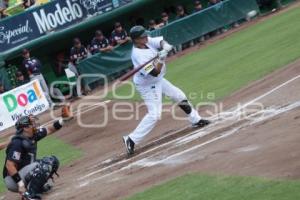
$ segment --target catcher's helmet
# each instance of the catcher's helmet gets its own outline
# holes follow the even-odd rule
[[[135,26],[131,28],[130,31],[130,36],[132,40],[136,39],[136,38],[148,36],[148,34],[146,30],[143,26]]]
[[[23,128],[30,127],[28,126],[32,125],[34,129],[35,128],[39,126],[39,124],[37,124],[36,120],[38,120],[38,118],[32,115],[28,115],[30,116],[23,116],[19,118],[15,124],[15,128],[18,130],[23,130]]]
[[[18,130],[20,130],[24,128],[29,127],[32,123],[32,122],[29,116],[23,116],[19,118],[15,124],[15,128]]]

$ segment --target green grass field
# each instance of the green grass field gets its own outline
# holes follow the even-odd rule
[[[296,20],[299,16],[299,7],[286,13],[273,17],[265,22],[259,23],[234,34],[227,38],[171,62],[167,66],[168,70],[166,78],[182,89],[186,94],[195,93],[197,98],[189,99],[194,103],[219,100],[253,81],[261,78],[273,71],[295,60],[300,57],[300,20]],[[119,95],[129,95],[130,87],[125,86],[120,88],[115,92]],[[215,99],[207,99],[207,93],[215,93]],[[131,100],[139,100],[139,95],[136,94]],[[107,98],[114,98],[111,93]]]
[[[49,155],[54,155],[58,157],[61,163],[61,165],[65,165],[76,159],[80,158],[82,156],[82,152],[72,146],[65,143],[54,136],[50,136],[38,142],[38,158]],[[0,166],[3,167],[5,159],[5,151],[1,151],[0,156]],[[0,183],[0,193],[6,191],[4,184],[2,175],[1,174]],[[1,170],[3,169],[2,167]]]
[[[235,91],[252,82],[261,78],[275,70],[285,66],[300,57],[300,20],[296,20],[299,15],[299,7],[290,11],[274,17],[264,22],[259,23],[214,44],[176,60],[168,64],[168,71],[167,78],[182,89],[187,93],[191,93],[195,92],[201,94],[211,92],[215,93],[215,101],[231,94]],[[195,174],[182,177],[152,188],[142,193],[137,194],[127,200],[164,200],[168,199],[177,200],[260,200],[293,200],[300,199],[300,181],[278,181],[266,180],[259,178],[245,177],[210,176]],[[191,101],[194,103],[209,101],[206,96],[198,95],[199,96]],[[128,87],[122,87],[117,92],[119,95],[128,93]],[[131,100],[140,100],[137,95]]]
[[[215,176],[196,174],[191,174],[172,180],[166,183],[152,188],[142,193],[141,192],[126,200],[295,200],[300,199],[300,181],[280,181],[268,180],[260,178],[248,177]]]

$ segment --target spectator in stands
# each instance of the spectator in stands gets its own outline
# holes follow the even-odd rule
[[[5,90],[4,86],[0,83],[0,94],[4,93],[5,91]]]
[[[176,19],[180,19],[186,16],[187,16],[187,12],[186,14],[184,7],[182,5],[178,5],[176,9]]]
[[[82,45],[80,39],[78,38],[74,38],[73,41],[73,47],[71,48],[70,55],[70,61],[68,65],[68,68],[78,77],[80,76],[80,72],[78,71],[77,67],[80,61],[88,57],[88,52],[86,48]],[[82,91],[77,91],[78,96],[81,96],[81,94],[85,95],[89,94],[91,90],[88,84],[86,84],[83,80],[81,83],[82,89]]]
[[[21,71],[17,71],[16,74],[17,81],[16,84],[17,88],[18,87],[25,84],[29,82],[29,80],[26,80],[22,72]]]
[[[37,59],[33,57],[30,56],[30,53],[28,49],[23,49],[22,51],[22,55],[24,59],[22,64],[25,69],[26,67],[30,80],[30,81],[37,80],[38,80],[41,86],[50,105],[53,103],[50,97],[49,89],[41,71],[41,66],[42,68],[41,62]]]
[[[35,4],[35,0],[23,0],[23,5],[25,9],[26,9],[34,5]]]
[[[213,6],[221,2],[219,1],[221,0],[209,0],[208,5],[208,7]]]
[[[157,27],[155,20],[151,19],[149,22],[149,26],[148,30],[151,31],[155,30]]]
[[[198,0],[196,0],[194,3],[194,13],[201,11],[203,8],[201,2]]]
[[[123,28],[120,22],[116,22],[114,26],[114,30],[111,35],[111,38],[114,46],[118,44],[121,45],[126,43],[131,40],[130,39],[130,38],[127,33]]]
[[[91,42],[90,52],[93,54],[95,54],[99,52],[108,52],[113,50],[113,48],[110,44],[108,39],[104,36],[101,30],[97,30],[95,33],[95,36]]]
[[[0,19],[3,18],[5,18],[7,16],[5,12],[6,10],[9,6],[9,0],[4,0],[0,1]]]

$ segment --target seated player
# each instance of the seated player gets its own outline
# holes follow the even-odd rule
[[[16,86],[18,87],[25,84],[29,82],[29,80],[25,79],[25,78],[22,72],[21,71],[17,71],[16,73],[16,77],[17,81],[16,82]]]
[[[103,34],[101,30],[97,30],[95,33],[95,37],[93,39],[91,43],[90,50],[92,54],[95,54],[101,52],[107,52],[112,51],[113,47],[111,46],[109,41]]]
[[[73,47],[71,48],[70,55],[70,61],[68,65],[68,68],[78,77],[81,75],[79,70],[77,68],[78,65],[80,61],[81,61],[88,57],[88,52],[86,48],[82,45],[80,39],[78,38],[74,38],[73,43]],[[86,95],[90,93],[91,91],[91,89],[87,83],[83,80],[82,79],[81,84],[82,91],[77,91],[78,96],[81,96],[81,94]]]
[[[194,13],[201,11],[203,8],[201,2],[198,0],[196,0],[194,3]]]
[[[149,22],[149,26],[148,30],[151,31],[155,30],[156,28],[157,30],[157,25],[155,21],[156,20],[151,19]]]
[[[186,17],[188,15],[185,11],[184,7],[180,5],[178,5],[176,9],[176,19],[180,19]]]
[[[131,40],[130,39],[130,38],[127,33],[123,28],[120,22],[116,22],[114,28],[114,30],[111,35],[111,39],[114,46],[117,45],[121,45],[126,43]]]

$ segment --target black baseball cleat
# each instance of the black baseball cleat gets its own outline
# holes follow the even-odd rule
[[[127,155],[129,156],[134,154],[134,147],[135,143],[133,142],[129,136],[123,136],[123,141],[125,145],[125,147],[127,151]]]
[[[210,121],[205,119],[201,119],[196,123],[192,125],[192,126],[196,128],[202,128],[210,124],[212,122]]]
[[[41,196],[37,195],[31,195],[30,193],[26,192],[22,194],[22,200],[42,200]]]

